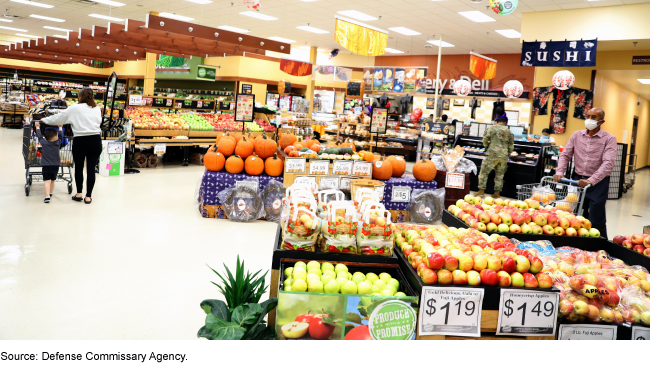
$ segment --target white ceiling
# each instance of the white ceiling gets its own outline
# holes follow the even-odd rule
[[[94,25],[106,26],[106,21],[87,16],[92,13],[142,20],[149,11],[168,12],[195,18],[194,23],[215,27],[226,25],[252,30],[248,34],[260,37],[276,36],[296,40],[291,46],[313,45],[326,49],[342,48],[334,40],[334,16],[338,11],[356,10],[382,19],[364,23],[386,30],[393,27],[406,27],[423,34],[416,36],[406,36],[393,32],[389,33],[388,47],[401,50],[408,54],[437,54],[437,48],[424,48],[427,39],[439,39],[440,34],[444,34],[444,41],[456,45],[452,48],[445,48],[444,54],[465,54],[472,50],[479,53],[491,54],[500,53],[520,53],[521,47],[519,39],[508,39],[494,31],[504,29],[513,29],[520,31],[522,13],[531,12],[643,3],[650,2],[650,0],[608,0],[598,1],[576,0],[519,0],[519,6],[513,14],[506,16],[497,15],[490,9],[488,0],[475,4],[468,0],[322,0],[307,2],[296,0],[260,0],[261,8],[260,13],[275,17],[279,20],[266,21],[238,14],[248,10],[241,0],[218,0],[206,5],[201,5],[184,0],[114,0],[128,4],[121,7],[113,7],[84,0],[36,0],[56,7],[49,9],[4,0],[0,2],[0,11],[22,17],[11,23],[0,22],[0,26],[6,26],[28,30],[28,34],[38,36],[61,34],[61,32],[42,29],[45,25],[76,30],[81,27],[89,29]],[[498,21],[478,24],[463,17],[457,12],[478,10]],[[331,33],[320,35],[296,29],[297,26],[308,25],[326,30]],[[62,23],[30,18],[30,13],[64,19]],[[16,32],[0,29],[0,33],[13,36]],[[11,39],[5,36],[0,39]]]

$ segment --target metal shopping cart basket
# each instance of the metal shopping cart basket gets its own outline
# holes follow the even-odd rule
[[[25,163],[26,175],[25,193],[28,197],[33,181],[43,181],[42,170],[37,168],[41,167],[41,154],[37,136],[35,130],[34,120],[29,122],[30,123],[23,126],[23,144],[22,149]],[[73,137],[70,127],[67,125],[63,127],[63,135],[62,146],[59,152],[61,160],[61,164],[56,181],[67,181],[68,193],[72,194],[72,170],[73,166],[72,149]]]
[[[532,184],[516,185],[517,191],[518,199],[522,201],[528,199],[536,200],[543,204],[555,206],[557,208],[564,211],[571,212],[577,215],[582,215],[583,211],[583,205],[587,189],[590,185],[585,186],[584,188],[577,186],[578,182],[576,181],[562,178],[561,182],[554,182],[553,177],[547,176],[542,178],[540,184]]]

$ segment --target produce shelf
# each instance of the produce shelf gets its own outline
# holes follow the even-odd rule
[[[146,136],[151,137],[159,137],[180,136],[189,136],[189,130],[150,130],[136,129],[134,131],[134,135],[140,137]]]

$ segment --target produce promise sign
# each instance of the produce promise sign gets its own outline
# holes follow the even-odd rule
[[[200,80],[216,81],[216,67],[209,66],[203,65],[198,65],[197,68],[197,73],[196,78]]]

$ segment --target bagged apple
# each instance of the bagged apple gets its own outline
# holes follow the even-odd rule
[[[365,211],[360,224],[360,229],[357,230],[357,246],[361,254],[366,255],[376,255],[391,256],[393,249],[393,237],[390,220],[391,216],[390,211],[383,209],[369,209]]]
[[[372,200],[367,200],[362,202],[358,209],[358,220],[362,219],[363,215],[367,209],[385,209],[385,207],[382,203]]]
[[[313,214],[317,215],[317,203],[313,197],[309,196],[307,197],[296,197],[292,198],[292,200],[282,212],[281,225],[284,227],[289,219],[295,212],[297,208],[303,208],[307,209],[313,213]]]
[[[380,200],[378,193],[372,189],[368,188],[360,188],[358,189],[357,189],[354,197],[353,198],[355,206],[358,210],[359,209],[361,204],[365,201],[368,200],[379,202]]]
[[[314,196],[315,199],[318,199],[317,194],[319,190],[318,186],[313,177],[301,176],[296,178],[292,186],[298,185],[298,186],[302,185],[306,185],[307,187],[311,192]]]
[[[281,248],[287,250],[310,251],[315,251],[315,244],[321,230],[321,219],[317,217],[315,212],[304,207],[296,207],[283,228],[283,240]]]
[[[326,219],[327,215],[327,207],[330,202],[340,201],[344,201],[345,197],[344,193],[338,190],[331,189],[329,190],[322,190],[318,192],[318,213],[320,218]]]
[[[327,210],[327,218],[322,229],[321,252],[345,253],[356,254],[357,252],[356,237],[358,225],[356,218],[356,212],[353,205],[346,202],[329,202]]]

